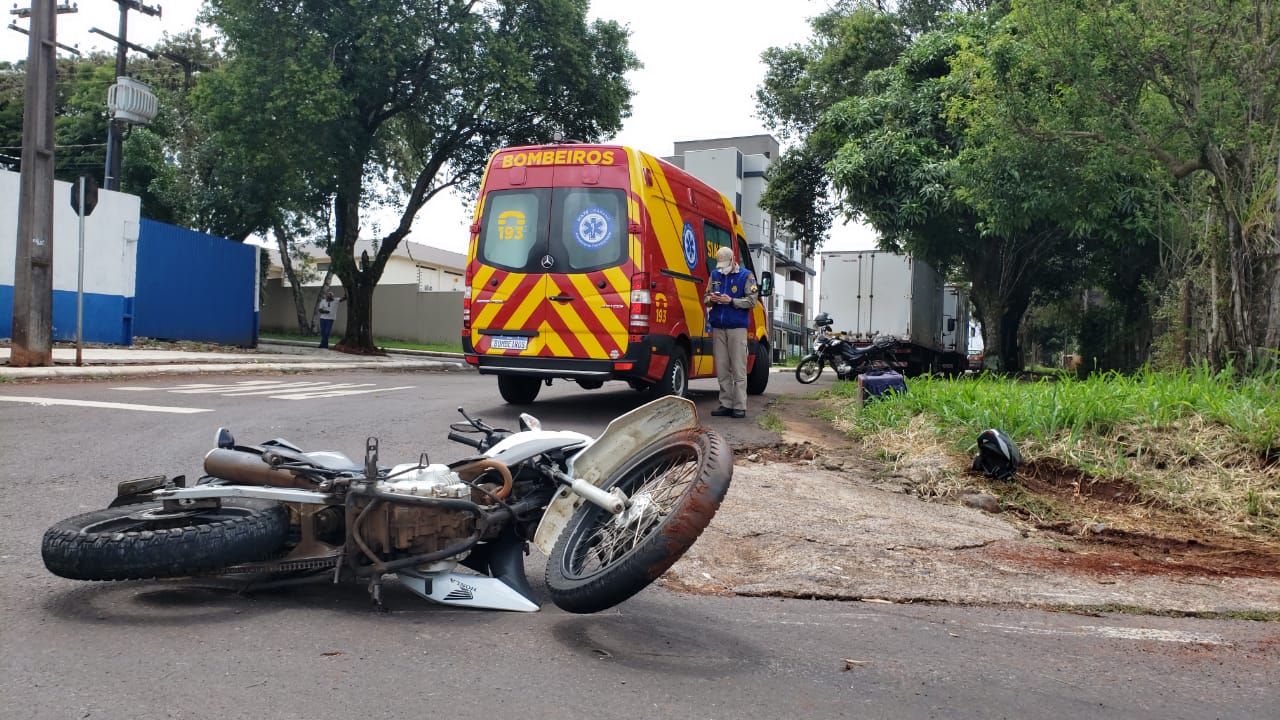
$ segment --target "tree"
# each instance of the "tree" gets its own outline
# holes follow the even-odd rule
[[[963,46],[983,45],[995,25],[987,15],[957,17],[947,28],[919,36],[892,67],[868,76],[866,93],[833,106],[824,119],[830,133],[844,140],[828,166],[836,193],[839,212],[864,218],[881,234],[881,248],[917,255],[939,267],[959,263],[972,284],[971,297],[982,325],[988,354],[999,359],[1001,368],[1013,371],[1022,368],[1019,330],[1022,318],[1035,296],[1053,297],[1079,274],[1079,245],[1048,211],[1028,205],[1010,222],[1001,222],[976,197],[1006,197],[1010,185],[1020,185],[1033,198],[1061,178],[1053,169],[1063,166],[1043,148],[1018,144],[995,145],[995,138],[973,135],[966,124],[947,116],[948,100],[971,92],[964,78],[952,73],[952,60]],[[1004,171],[996,173],[974,171],[964,158],[978,149]]]
[[[1089,4],[1018,0],[1011,17],[1018,34],[1002,58],[988,68],[993,90],[1020,99],[1016,107],[1036,109],[1016,120],[1025,131],[1042,137],[1069,140],[1089,156],[1126,156],[1146,162],[1170,183],[1193,184],[1196,176],[1207,176],[1213,231],[1206,234],[1204,252],[1213,291],[1210,322],[1211,355],[1217,363],[1222,349],[1250,362],[1256,347],[1280,348],[1280,259],[1275,250],[1278,242],[1276,178],[1280,128],[1280,8],[1274,0],[1189,0],[1177,4],[1156,0],[1107,0]],[[1028,83],[1032,77],[1052,78],[1054,82]]]
[[[1018,113],[1035,115],[1035,106],[1005,99],[1011,83],[996,88],[983,73],[985,68],[1008,63],[1008,48],[1017,42],[1017,27],[1004,18],[1008,3],[989,3],[989,9],[922,21],[899,16],[895,22],[908,40],[886,67],[866,71],[840,88],[850,94],[818,111],[821,97],[808,91],[822,51],[778,65],[775,86],[809,94],[802,103],[774,101],[767,110],[797,106],[806,112],[783,117],[801,131],[805,144],[775,166],[764,204],[793,231],[807,233],[806,242],[820,243],[829,212],[868,222],[879,232],[881,249],[912,253],[942,267],[958,264],[972,284],[971,292],[990,352],[1009,371],[1021,368],[1020,322],[1033,303],[1049,303],[1092,284],[1114,290],[1122,310],[1107,314],[1150,337],[1150,320],[1145,296],[1132,290],[1146,282],[1160,244],[1152,229],[1166,184],[1152,179],[1149,164],[1118,153],[1090,154],[1071,142],[1024,131]],[[835,201],[828,206],[802,193],[825,182],[831,182]],[[1053,86],[1057,79],[1050,74],[1028,75],[1016,81],[1033,86]],[[892,50],[863,29],[864,46]],[[886,22],[862,5],[863,22]],[[1124,363],[1141,362],[1140,353],[1124,352]],[[1131,333],[1116,331],[1109,335],[1117,344]],[[820,47],[842,47],[840,42],[823,42]],[[842,27],[829,20],[823,28]]]
[[[768,171],[768,183],[760,205],[801,241],[806,256],[819,247],[828,234],[834,211],[829,199],[830,176],[827,167],[842,140],[822,126],[823,115],[838,102],[862,93],[867,74],[889,67],[909,44],[908,33],[897,17],[867,3],[845,2],[811,20],[815,38],[805,44],[766,50],[762,57],[767,66],[764,82],[756,93],[759,112],[766,125],[780,134],[783,139],[796,138],[801,143],[784,151]]]
[[[875,57],[886,66],[861,73],[856,83],[847,80],[834,94],[844,96],[815,117],[798,113],[782,118],[804,133],[804,146],[791,152],[770,176],[771,186],[764,199],[765,207],[793,231],[807,232],[806,245],[820,243],[828,210],[802,193],[829,180],[835,197],[831,210],[845,217],[867,221],[879,232],[881,249],[913,253],[941,268],[959,262],[972,282],[972,295],[990,350],[1008,370],[1022,367],[1017,335],[1020,321],[1035,294],[1061,290],[1062,281],[1077,274],[1063,269],[1075,261],[1071,236],[1047,217],[1028,215],[1015,227],[997,228],[966,200],[964,180],[984,180],[961,173],[956,161],[966,144],[965,125],[950,123],[947,113],[948,98],[968,91],[962,78],[952,77],[951,60],[964,46],[983,43],[993,24],[991,14],[955,17],[940,29],[910,39],[902,22],[861,7],[844,22],[828,21],[815,27],[857,31],[847,42],[821,41],[820,48],[857,46],[857,37],[883,38],[862,43],[861,47],[878,47]],[[813,100],[794,103],[775,101],[773,108],[812,108]],[[1015,159],[1033,168],[1045,159],[1042,152]],[[816,50],[805,67],[816,74],[822,51]],[[783,68],[778,78],[804,76],[806,72]],[[793,82],[788,86],[805,90],[805,82]],[[867,33],[868,26],[881,28],[881,33]]]
[[[279,144],[273,151],[308,161],[289,175],[290,194],[324,194],[333,197],[333,239],[328,248],[333,270],[347,290],[348,322],[340,347],[359,352],[373,352],[372,295],[388,259],[411,228],[416,213],[437,194],[452,187],[474,188],[489,153],[501,145],[552,140],[555,133],[588,141],[616,133],[629,110],[630,92],[623,75],[638,64],[626,45],[627,32],[614,22],[586,23],[588,0],[287,0],[270,4],[249,0],[215,0],[208,5],[208,19],[222,31],[233,59],[228,66],[240,112],[249,113]],[[398,225],[375,241],[367,257],[355,258],[363,208],[379,185],[401,191],[403,207]],[[306,187],[294,186],[293,179],[305,180]]]

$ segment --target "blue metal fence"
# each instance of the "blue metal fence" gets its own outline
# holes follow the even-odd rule
[[[191,340],[249,347],[256,345],[258,332],[258,247],[240,243],[143,218],[141,222],[138,246],[133,335],[171,340]]]

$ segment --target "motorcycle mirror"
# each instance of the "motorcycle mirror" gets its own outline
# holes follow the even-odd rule
[[[462,406],[458,406],[457,410],[464,418],[469,425],[478,429],[482,429],[482,423],[476,419],[471,418]]]
[[[520,426],[523,431],[536,430],[541,430],[542,427],[539,419],[527,413],[521,413],[519,417]]]
[[[235,440],[230,430],[224,427],[220,427],[217,431],[215,440],[217,448],[224,449],[232,449],[235,445]]]

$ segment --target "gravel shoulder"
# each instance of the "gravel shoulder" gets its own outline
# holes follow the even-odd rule
[[[933,602],[1162,613],[1227,614],[1280,619],[1280,553],[1270,548],[1162,529],[1157,533],[1075,530],[1075,526],[1040,527],[1008,512],[993,513],[964,505],[956,499],[923,499],[912,493],[910,480],[889,471],[802,406],[809,401],[787,398],[783,444],[770,448],[739,448],[731,489],[715,520],[686,556],[663,579],[668,588],[698,593],[901,602]]]

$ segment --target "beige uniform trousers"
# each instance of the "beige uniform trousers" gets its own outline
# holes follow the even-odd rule
[[[714,328],[712,332],[714,361],[720,389],[719,400],[721,406],[736,410],[746,410],[747,386],[747,328]]]

